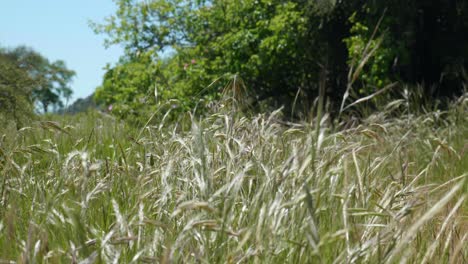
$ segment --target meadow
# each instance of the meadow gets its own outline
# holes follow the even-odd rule
[[[387,111],[377,112],[355,124],[331,126],[327,115],[309,122],[284,124],[281,120],[281,111],[251,116],[242,116],[226,110],[199,118],[188,114],[179,122],[153,121],[144,126],[127,124],[103,113],[93,112],[71,116],[49,115],[19,130],[2,127],[0,137],[1,206],[0,211],[0,263],[468,263],[468,204],[466,200],[468,191],[468,96],[457,99],[448,110],[413,113],[407,110],[396,116],[392,110],[405,108],[405,102],[396,101],[386,106]]]

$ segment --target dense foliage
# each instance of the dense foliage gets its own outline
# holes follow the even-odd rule
[[[68,85],[75,74],[75,72],[67,68],[64,62],[60,60],[52,62],[37,52],[24,46],[20,46],[13,49],[0,49],[0,115],[15,120],[19,124],[24,121],[23,119],[32,114],[35,106],[39,106],[42,113],[47,113],[51,108],[58,109],[63,106],[63,99],[67,100],[71,97],[72,91]]]
[[[288,108],[301,106],[306,113],[319,92],[319,87],[326,87],[326,95],[335,111],[346,93],[351,98],[366,96],[395,82],[402,84],[393,89],[396,94],[405,84],[414,85],[422,83],[427,97],[434,98],[460,93],[468,78],[466,73],[468,52],[468,38],[463,32],[468,32],[468,14],[467,1],[367,1],[247,0],[241,1],[117,0],[118,11],[103,24],[93,26],[95,30],[108,36],[106,44],[122,44],[127,52],[119,64],[109,70],[102,85],[96,94],[98,101],[115,107],[115,113],[126,116],[130,113],[136,115],[145,109],[144,105],[155,105],[154,96],[155,88],[159,101],[179,100],[178,106],[182,109],[205,106],[228,92],[238,98],[242,97],[252,106],[264,105],[277,107],[283,105]],[[242,80],[242,85],[232,85],[235,81]]]
[[[14,60],[2,53],[0,53],[0,123],[5,119],[16,120],[19,126],[32,114],[32,93],[33,81],[25,71],[18,67]]]

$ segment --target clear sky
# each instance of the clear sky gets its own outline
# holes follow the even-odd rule
[[[101,22],[108,16],[113,14],[116,8],[112,0],[0,0],[0,47],[14,47],[20,45],[25,45],[31,47],[45,57],[52,61],[60,59],[65,61],[68,68],[75,71],[76,75],[71,86],[74,92],[72,101],[78,98],[90,95],[101,83],[105,65],[109,63],[115,63],[124,51],[119,47],[112,47],[106,50],[103,44],[104,36],[95,34],[88,25],[89,20]]]

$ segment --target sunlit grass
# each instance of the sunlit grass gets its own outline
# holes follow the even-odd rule
[[[468,262],[468,204],[466,195],[468,191],[468,129],[467,100],[464,96],[448,111],[392,118],[383,113],[375,114],[352,128],[336,131],[325,125],[317,130],[316,122],[285,126],[277,122],[276,113],[248,118],[224,114],[214,114],[203,119],[187,118],[190,129],[186,131],[178,124],[153,124],[141,130],[117,121],[109,116],[96,113],[74,116],[54,116],[18,131],[3,130],[0,145],[1,196],[0,239],[0,261],[59,263],[88,263],[167,262],[236,263],[248,262],[271,263],[463,263]]]

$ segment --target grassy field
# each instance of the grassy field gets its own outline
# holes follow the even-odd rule
[[[370,116],[359,124],[345,129],[332,129],[324,119],[322,126],[281,124],[276,113],[245,118],[224,114],[215,114],[202,119],[189,119],[183,124],[153,124],[142,129],[118,122],[109,116],[97,113],[73,116],[50,116],[18,131],[4,128],[0,134],[1,207],[0,212],[0,263],[39,263],[264,263],[468,263],[468,257],[468,154],[468,98],[462,97],[448,110],[391,118],[384,112]]]

